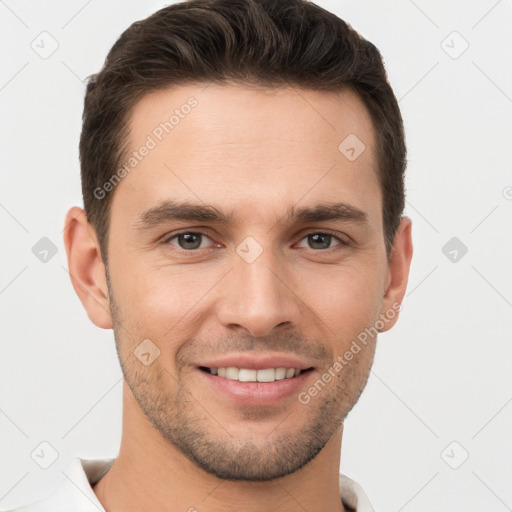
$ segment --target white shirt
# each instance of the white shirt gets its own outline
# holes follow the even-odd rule
[[[67,476],[63,477],[52,494],[45,498],[5,512],[106,512],[96,496],[92,488],[104,475],[111,467],[115,459],[84,459],[75,457],[65,473]],[[339,479],[340,491],[345,506],[353,508],[357,512],[375,512],[369,500],[359,484],[341,473]]]

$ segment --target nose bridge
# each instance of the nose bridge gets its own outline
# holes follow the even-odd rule
[[[269,309],[276,305],[283,294],[283,278],[279,279],[280,269],[284,266],[278,261],[279,257],[275,255],[274,251],[268,246],[254,261],[248,261],[241,257],[235,267],[235,275],[238,274],[238,278],[237,282],[242,296],[238,298],[244,300],[244,296],[255,306],[259,303]],[[255,249],[250,249],[249,254]]]
[[[234,256],[234,267],[229,277],[230,283],[226,288],[226,294],[219,312],[220,320],[225,326],[242,326],[255,336],[264,336],[270,333],[273,328],[286,322],[296,324],[300,316],[299,306],[295,294],[290,290],[287,276],[289,270],[279,253],[271,247],[272,236],[259,237],[260,242],[254,237],[247,237],[236,248],[236,252]]]

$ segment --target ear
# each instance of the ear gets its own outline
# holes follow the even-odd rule
[[[72,207],[66,215],[64,231],[64,243],[67,255],[69,273],[72,284],[90,319],[96,326],[106,329],[112,328],[112,321],[110,313],[109,298],[105,269],[101,256],[100,248],[95,231],[87,218],[85,211],[78,207]]]
[[[381,317],[384,321],[384,327],[378,330],[384,332],[392,328],[398,319],[399,313],[408,282],[409,271],[413,253],[412,234],[412,222],[410,218],[403,216],[396,233],[395,238],[394,245],[389,258],[387,279],[385,292],[382,303]]]

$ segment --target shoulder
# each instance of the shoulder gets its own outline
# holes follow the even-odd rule
[[[52,492],[45,497],[13,509],[5,510],[0,508],[0,512],[104,512],[104,509],[94,493],[92,487],[111,467],[115,459],[84,459],[75,457]]]
[[[339,478],[339,485],[343,503],[345,506],[349,507],[357,512],[375,512],[375,511],[362,487],[359,483],[345,475],[340,473]]]

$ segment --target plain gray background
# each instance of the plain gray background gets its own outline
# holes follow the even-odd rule
[[[338,14],[381,50],[404,118],[409,155],[406,214],[413,219],[414,256],[409,285],[398,324],[379,338],[374,366],[366,390],[345,423],[341,471],[360,483],[377,511],[504,511],[512,508],[512,395],[510,322],[512,310],[512,126],[512,1],[338,1],[318,0],[318,4]],[[0,79],[1,141],[0,221],[2,237],[0,276],[1,348],[0,363],[0,508],[7,509],[45,496],[56,486],[73,457],[106,458],[117,456],[121,436],[122,380],[112,332],[96,328],[89,320],[70,283],[62,237],[65,213],[71,205],[82,205],[79,176],[78,147],[84,89],[83,78],[100,69],[107,52],[124,29],[170,2],[45,1],[40,2],[0,1],[0,41],[3,48]],[[43,469],[30,457],[43,441],[51,444],[59,455],[50,467]],[[46,263],[34,255],[45,236],[55,245],[56,255],[48,254]],[[42,55],[33,49],[43,37],[46,51],[59,44],[52,55]]]

